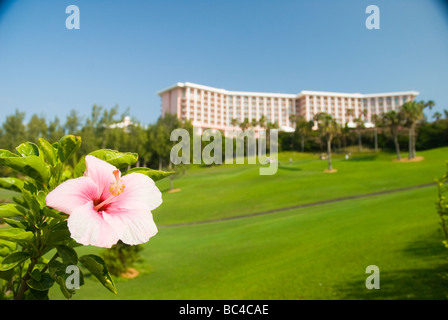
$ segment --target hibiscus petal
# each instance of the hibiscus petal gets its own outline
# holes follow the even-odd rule
[[[113,199],[110,205],[116,208],[124,208],[129,209],[142,207],[142,204],[151,211],[161,205],[162,201],[162,195],[152,179],[145,175],[138,173],[131,173],[121,178],[121,179],[125,185],[124,191]]]
[[[157,234],[158,231],[153,219],[151,212],[146,207],[142,207],[139,209],[128,210],[118,209],[108,209],[108,211],[103,213],[104,218],[115,231],[123,242],[130,245],[135,245],[145,243],[153,236]]]
[[[69,230],[73,239],[77,242],[84,245],[91,245],[99,247],[108,248],[117,243],[119,239],[118,235],[110,225],[103,219],[103,215],[94,209],[93,202],[89,202],[83,206],[75,209],[69,217],[67,221]]]
[[[95,198],[98,191],[98,188],[91,178],[87,177],[79,177],[79,178],[68,180],[57,187],[46,196],[46,204],[51,207],[67,214],[71,214],[73,210],[84,205]]]
[[[116,181],[115,177],[113,172],[118,169],[114,166],[102,160],[88,154],[85,159],[86,165],[86,171],[85,175],[91,178],[95,182],[98,187],[98,193],[95,199],[106,200],[110,195],[109,188],[111,184]]]

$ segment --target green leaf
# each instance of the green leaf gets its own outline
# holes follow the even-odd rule
[[[89,154],[105,161],[119,169],[125,168],[129,166],[133,165],[137,162],[138,158],[138,153],[133,153],[125,152],[125,153],[114,150],[106,149],[101,149],[92,152]]]
[[[23,217],[20,216],[16,217],[2,218],[5,223],[6,221],[6,223],[14,228],[29,229],[30,225],[29,224]]]
[[[3,260],[0,264],[0,271],[6,271],[11,269],[30,258],[30,255],[26,252],[14,252],[9,255],[3,259]]]
[[[49,163],[53,166],[57,163],[57,155],[54,148],[52,144],[51,144],[46,140],[42,138],[39,138],[38,141],[39,146],[47,161]]]
[[[151,178],[152,180],[157,181],[167,177],[175,173],[176,172],[170,171],[164,171],[154,170],[149,168],[145,168],[137,167],[138,168],[133,168],[123,173],[123,177],[124,176],[131,173],[140,173],[145,175]]]
[[[44,161],[41,157],[34,155],[20,157],[4,150],[0,150],[0,164],[11,168],[21,173],[39,181],[43,183],[47,182],[50,176],[50,170],[48,165]]]
[[[40,190],[37,194],[37,195],[36,199],[39,204],[41,208],[41,209],[45,207],[46,207],[46,201],[45,199],[47,195],[43,190]]]
[[[37,145],[31,142],[25,142],[16,147],[17,152],[23,157],[31,156],[32,155],[39,156],[40,153]]]
[[[17,244],[13,242],[4,240],[0,240],[0,255],[1,257],[5,257],[11,253],[17,250]]]
[[[47,239],[47,245],[51,246],[52,245],[61,244],[71,239],[70,236],[70,231],[68,230],[67,221],[62,221],[53,227],[50,232]]]
[[[45,274],[41,274],[41,278],[38,282],[36,279],[32,278],[27,281],[27,284],[31,289],[39,291],[46,291],[50,289],[53,285],[54,283],[54,279],[47,273],[43,273]]]
[[[17,228],[14,228],[10,229],[0,229],[0,239],[6,240],[14,242],[21,244],[32,242],[34,238],[34,234],[31,232],[27,231]]]
[[[0,150],[0,158],[7,157],[17,157],[17,158],[20,156],[7,150],[1,149]]]
[[[31,184],[25,184],[24,188],[22,192],[22,196],[26,202],[32,214],[32,217],[34,222],[38,221],[38,220],[40,216],[40,211],[41,207],[38,201],[37,197],[36,192]]]
[[[98,256],[90,254],[92,255],[85,255],[80,257],[79,260],[82,264],[85,267],[101,282],[103,286],[113,293],[117,295],[117,291],[110,275],[107,267],[103,259]]]
[[[77,265],[78,261],[78,257],[76,252],[74,249],[64,245],[59,245],[57,246],[56,247],[57,251],[65,264],[72,265]]]
[[[46,217],[50,217],[62,221],[68,218],[68,215],[58,211],[54,209],[52,209],[48,207],[44,207],[43,210],[43,212]]]
[[[23,181],[17,178],[11,177],[3,177],[5,178],[0,178],[0,188],[18,192],[21,192],[24,184]]]
[[[5,257],[11,253],[11,250],[9,248],[5,247],[0,247],[0,257]]]
[[[15,274],[14,270],[12,269],[11,269],[7,271],[0,271],[0,279],[7,280],[5,281],[10,281],[11,279]]]
[[[34,269],[31,274],[31,277],[37,281],[41,281],[42,277],[42,274],[39,269]]]
[[[86,169],[85,160],[85,156],[82,156],[78,163],[76,165],[73,173],[75,178],[83,176],[84,173]]]
[[[12,251],[16,250],[17,248],[17,244],[13,242],[5,240],[0,240],[0,247],[5,247]]]
[[[11,204],[7,203],[9,204],[4,204],[0,205],[0,216],[1,218],[5,218],[17,216],[24,216],[28,213],[27,212],[25,208],[19,205],[15,204]]]
[[[26,296],[26,300],[49,300],[48,294],[49,290],[45,290],[41,291],[30,289],[29,291],[28,289]]]
[[[64,295],[66,299],[70,299],[75,292],[76,292],[75,289],[69,289],[67,288],[65,283],[66,279],[65,279],[61,276],[57,276],[55,280],[57,284],[58,284],[63,295]]]
[[[72,135],[65,135],[59,140],[58,145],[58,155],[59,159],[61,162],[65,162],[74,155],[81,145],[81,137]]]
[[[51,276],[56,282],[59,286],[61,291],[66,298],[70,299],[73,294],[75,293],[75,289],[67,289],[66,284],[67,278],[73,274],[67,271],[68,264],[64,264],[56,260],[49,263],[49,272]],[[79,279],[79,284],[80,286],[84,284],[84,278],[82,273],[80,269],[78,269],[80,278]]]

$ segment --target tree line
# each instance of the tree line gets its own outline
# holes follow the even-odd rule
[[[43,116],[33,114],[25,124],[25,113],[18,110],[7,116],[0,128],[0,148],[14,151],[16,146],[25,141],[36,142],[41,137],[55,143],[63,134],[72,134],[81,136],[82,144],[74,160],[96,149],[112,149],[124,152],[135,152],[139,154],[138,166],[145,166],[160,170],[171,167],[170,159],[170,151],[175,142],[170,141],[170,133],[177,128],[185,128],[192,134],[193,127],[190,121],[181,122],[174,114],[167,114],[152,124],[146,125],[133,118],[128,126],[123,126],[125,117],[129,117],[129,110],[120,113],[118,106],[108,109],[94,104],[89,115],[82,115],[72,109],[63,121],[56,117],[49,121]],[[353,110],[348,110],[346,115],[357,125],[353,128],[339,125],[330,114],[323,113],[317,114],[312,121],[306,121],[304,117],[293,115],[289,119],[295,123],[295,132],[279,132],[279,151],[296,150],[294,151],[327,153],[336,152],[345,152],[348,146],[358,146],[359,152],[366,146],[376,151],[380,149],[395,150],[398,159],[401,159],[401,151],[407,149],[410,160],[416,156],[416,151],[448,145],[448,110],[444,110],[444,115],[437,111],[432,115],[433,121],[428,121],[424,115],[424,109],[432,109],[436,103],[432,101],[411,101],[406,103],[397,111],[392,111],[372,117],[375,127],[365,128],[366,113],[355,115]],[[278,124],[267,121],[262,115],[258,121],[238,121],[232,118],[231,125],[244,131],[254,128],[269,130],[278,128]]]
[[[331,158],[332,144],[336,139],[340,147],[341,141],[346,142],[347,136],[356,134],[359,151],[362,152],[363,140],[364,135],[364,144],[367,137],[370,143],[373,141],[373,150],[378,153],[379,145],[387,149],[391,149],[391,143],[396,153],[397,160],[402,160],[401,155],[404,144],[407,148],[409,161],[415,159],[417,147],[421,150],[444,146],[448,145],[448,110],[444,110],[445,119],[442,119],[441,113],[437,112],[433,113],[434,122],[428,122],[424,114],[426,108],[431,109],[436,105],[431,99],[430,101],[407,101],[398,111],[394,110],[373,117],[375,127],[367,129],[364,125],[365,114],[363,119],[361,115],[353,121],[356,125],[354,128],[348,128],[347,123],[344,128],[338,124],[331,115],[324,113],[316,114],[312,121],[306,121],[302,116],[296,119],[296,128],[295,135],[300,136],[302,143],[302,152],[304,148],[303,140],[308,139],[312,141],[313,134],[311,128],[315,122],[318,126],[318,137],[320,141],[325,143],[327,147],[328,165],[330,171],[332,168]],[[348,114],[352,117],[353,113],[349,110]]]
[[[26,141],[36,143],[40,137],[52,142],[57,142],[64,134],[73,134],[82,137],[82,144],[73,160],[74,164],[81,156],[98,149],[111,149],[123,152],[136,152],[139,156],[137,166],[150,167],[156,169],[168,168],[170,151],[172,144],[170,137],[171,132],[176,128],[186,128],[192,131],[192,127],[189,122],[183,123],[179,121],[175,115],[168,114],[164,117],[160,117],[154,124],[144,125],[137,120],[131,118],[130,125],[123,126],[125,118],[129,116],[129,110],[120,113],[118,105],[108,109],[94,104],[88,116],[81,115],[77,110],[71,110],[64,120],[56,117],[48,121],[43,115],[33,114],[25,124],[25,113],[18,110],[6,117],[0,128],[0,149],[6,149],[12,151],[20,144]],[[0,175],[10,174],[10,172],[5,172],[6,168],[1,168]]]

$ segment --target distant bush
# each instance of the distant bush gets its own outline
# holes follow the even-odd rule
[[[117,244],[106,250],[102,252],[101,256],[107,265],[110,273],[115,276],[120,276],[124,273],[130,268],[134,266],[136,262],[140,261],[140,252],[142,251],[142,247],[138,245],[133,245],[133,246],[122,243],[120,240]]]

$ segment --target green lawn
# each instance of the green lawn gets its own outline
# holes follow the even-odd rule
[[[438,193],[435,186],[364,198],[238,219],[193,225],[169,226],[174,223],[201,221],[245,214],[316,201],[428,183],[445,172],[448,147],[418,153],[426,159],[417,163],[394,163],[392,154],[365,154],[349,160],[336,159],[334,165],[339,171],[334,174],[322,173],[327,164],[314,156],[295,153],[281,155],[281,167],[275,176],[259,176],[257,167],[240,165],[205,168],[193,168],[184,176],[174,182],[181,192],[167,193],[169,182],[165,180],[158,183],[163,192],[164,204],[153,212],[159,228],[159,234],[144,245],[143,262],[138,266],[142,273],[136,280],[116,280],[119,295],[115,296],[89,278],[74,298],[80,299],[445,299],[448,292],[448,282],[442,277],[447,271],[446,251],[441,242],[443,238],[434,205]],[[370,265],[377,265],[381,272],[381,290],[367,290],[365,286],[365,268]],[[79,255],[103,250],[91,247],[77,248]],[[53,298],[63,298],[56,288],[52,292]],[[288,163],[291,156],[294,163]]]
[[[137,267],[142,273],[134,280],[115,279],[119,294],[115,297],[87,274],[86,283],[73,298],[78,299],[447,299],[448,282],[443,276],[448,272],[447,253],[441,242],[443,238],[434,205],[437,195],[435,186],[315,206],[232,220],[174,226],[178,224],[238,216],[296,205],[429,183],[445,171],[448,158],[448,147],[418,153],[426,160],[414,163],[393,163],[394,154],[372,153],[355,154],[351,160],[345,160],[342,155],[335,155],[334,166],[339,172],[332,174],[323,173],[327,162],[318,160],[318,155],[295,153],[280,153],[280,166],[275,176],[260,176],[256,165],[225,165],[206,168],[194,166],[183,176],[174,181],[174,187],[182,190],[176,193],[168,193],[169,179],[157,183],[162,191],[164,204],[153,212],[160,233],[143,246],[142,261]],[[367,290],[365,286],[365,268],[371,264],[380,267],[381,290]],[[102,249],[91,247],[78,247],[78,254],[99,253]],[[0,199],[9,201],[15,193],[0,191]],[[51,298],[64,298],[56,287],[51,292]]]
[[[445,299],[448,292],[448,283],[442,276],[447,272],[446,251],[441,243],[442,237],[434,209],[435,187],[421,189],[362,199],[353,200],[253,217],[198,225],[160,228],[159,234],[145,245],[143,253],[144,260],[140,266],[143,272],[136,280],[117,280],[118,296],[113,295],[93,280],[87,280],[74,299],[376,299]],[[365,270],[368,265],[377,265],[380,269],[381,290],[367,290],[365,286]],[[77,248],[79,254],[100,250],[92,247]],[[62,298],[56,288],[53,292],[53,298]]]
[[[339,172],[331,174],[322,172],[327,166],[327,161],[320,161],[318,155],[287,152],[280,154],[280,165],[276,174],[271,176],[260,176],[258,165],[224,165],[200,169],[193,167],[186,175],[174,180],[174,187],[182,190],[176,193],[168,193],[170,180],[166,179],[157,183],[163,192],[163,205],[154,211],[156,222],[163,225],[207,220],[252,213],[329,199],[369,193],[433,182],[434,178],[442,175],[446,169],[446,160],[448,160],[448,148],[441,148],[417,153],[425,158],[423,162],[407,163],[393,162],[395,155],[390,153],[364,153],[345,160],[342,155],[335,155],[334,166]],[[291,157],[293,162],[289,163]]]

